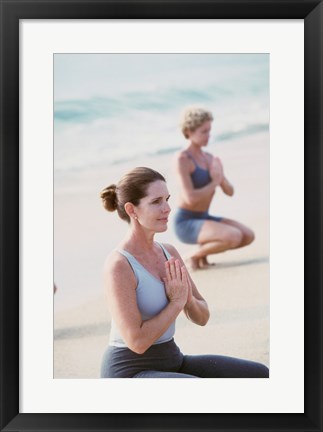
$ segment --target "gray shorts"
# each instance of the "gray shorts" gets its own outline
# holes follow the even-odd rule
[[[224,218],[217,216],[212,216],[207,212],[202,212],[190,211],[185,209],[179,208],[176,213],[174,221],[174,226],[175,232],[178,238],[184,243],[192,244],[196,244],[201,228],[203,224],[206,220],[211,220],[219,222]]]

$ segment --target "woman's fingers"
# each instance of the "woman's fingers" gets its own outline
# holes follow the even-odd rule
[[[182,267],[183,283],[184,283],[186,287],[187,297],[187,303],[189,303],[191,302],[193,297],[191,281],[187,269],[184,267]]]
[[[182,276],[180,263],[178,259],[176,259],[175,262],[175,266],[176,278],[180,280],[180,281],[182,280]]]
[[[170,281],[174,279],[176,279],[176,271],[174,262],[174,258],[172,257],[165,263],[166,273],[167,279]]]
[[[188,286],[191,288],[192,284],[191,286],[191,280],[188,272],[186,268],[185,269],[185,273]]]
[[[186,270],[185,266],[182,266],[181,269],[182,279],[184,279],[185,281],[186,277]]]
[[[169,282],[172,278],[171,275],[170,266],[170,262],[168,261],[166,261],[165,266],[166,274],[166,278]]]
[[[168,261],[166,263],[166,274],[169,279],[170,280],[174,279],[178,279],[181,280],[181,270],[179,260],[176,259],[176,261],[173,257]]]
[[[182,273],[182,281],[186,284],[189,289],[190,287],[190,281],[188,275],[188,273],[184,265],[181,269]]]
[[[185,266],[181,266],[181,264],[179,260],[172,257],[167,261],[165,263],[166,279],[169,281],[176,280],[180,282],[189,283],[188,274]]]
[[[183,302],[183,306],[187,301],[189,290],[189,280],[187,279],[188,275],[186,268],[182,266],[180,260],[172,257],[165,264],[166,278],[164,278],[165,288],[167,296],[170,301],[178,301]]]

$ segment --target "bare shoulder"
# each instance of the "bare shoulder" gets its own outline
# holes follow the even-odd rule
[[[182,163],[190,160],[185,150],[181,150],[181,151],[175,153],[175,154],[174,158],[177,163]]]
[[[120,281],[125,277],[128,281],[130,277],[131,278],[135,279],[133,272],[127,260],[123,255],[116,251],[112,251],[107,257],[104,264],[104,274],[105,278],[111,279],[115,279],[117,277]]]
[[[222,162],[219,156],[212,154],[208,152],[205,152],[205,154],[209,161],[213,161],[211,160],[215,159],[222,163]]]
[[[209,162],[211,162],[215,156],[209,152],[204,152],[206,157]]]
[[[183,150],[181,151],[176,153],[175,156],[175,164],[179,171],[183,170],[190,170],[192,166],[192,162],[185,150]]]

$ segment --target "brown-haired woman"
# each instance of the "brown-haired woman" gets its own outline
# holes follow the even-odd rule
[[[103,357],[101,371],[101,378],[166,378],[239,377],[268,377],[268,367],[258,363],[228,357],[209,355],[201,355],[193,356],[183,355],[174,341],[175,321],[182,310],[192,322],[204,326],[209,318],[208,305],[198,291],[176,249],[172,245],[154,242],[154,234],[166,231],[170,209],[168,202],[170,196],[163,176],[150,168],[138,167],[129,172],[115,185],[110,185],[100,193],[104,207],[109,211],[116,210],[121,218],[128,222],[129,230],[123,241],[107,258],[104,270],[104,278],[112,320],[109,345]]]

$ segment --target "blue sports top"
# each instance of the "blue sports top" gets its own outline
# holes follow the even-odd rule
[[[147,320],[153,317],[162,311],[166,307],[169,302],[165,290],[164,283],[153,275],[140,264],[132,254],[124,250],[116,250],[126,257],[135,275],[137,281],[136,294],[137,305],[141,314],[142,320]],[[120,347],[127,347],[113,319],[112,318],[109,345]],[[158,344],[169,341],[173,338],[175,331],[175,320],[162,335],[161,337],[154,342],[154,344]],[[161,243],[156,243],[162,248],[166,258],[169,259],[171,256]]]
[[[192,156],[187,150],[186,153],[193,162],[195,165],[195,170],[191,173],[191,177],[194,188],[194,189],[198,189],[203,187],[210,183],[211,182],[211,178],[208,169],[204,169],[198,166],[196,162]]]

